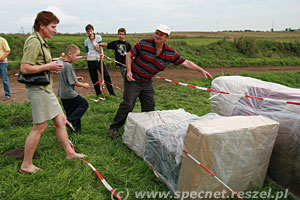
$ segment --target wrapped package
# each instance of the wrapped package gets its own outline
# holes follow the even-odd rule
[[[250,186],[262,186],[265,178],[278,129],[279,123],[266,117],[260,116],[233,116],[203,121],[198,121],[190,123],[185,140],[185,148],[190,154],[221,180],[235,191],[244,191],[252,188]],[[221,192],[226,191],[228,195],[231,195],[230,191],[211,175],[188,156],[183,156],[178,184],[178,193],[190,192],[196,192],[200,194],[204,192]]]
[[[240,94],[238,95],[234,95],[211,93],[211,111],[224,116],[245,115],[263,115],[280,123],[279,128],[273,152],[271,157],[269,170],[268,171],[268,176],[284,187],[289,188],[292,193],[294,188],[300,188],[300,105],[284,103],[287,101],[292,102],[300,102],[300,89],[290,88],[279,84],[267,82],[252,78],[239,76],[225,76],[216,78],[212,83],[212,89],[219,91],[223,91],[232,94]],[[273,99],[276,101],[262,100],[251,98],[246,98],[245,95],[256,97],[261,97],[265,99]]]
[[[148,129],[146,139],[146,146],[145,150],[144,159],[148,164],[155,172],[156,175],[165,183],[166,183],[170,190],[173,194],[176,192],[177,188],[178,179],[181,165],[182,155],[183,146],[188,127],[191,122],[202,121],[219,118],[222,117],[214,113],[210,113],[201,117],[197,117],[183,121],[175,123],[164,125],[157,126],[152,128]]]
[[[183,121],[194,118],[198,116],[184,111],[184,109],[178,109],[176,110],[155,111],[136,113],[132,112],[128,114],[125,125],[124,132],[122,138],[123,143],[125,144],[139,156],[143,158],[145,150],[146,140],[146,133],[148,129],[161,125],[177,123]]]

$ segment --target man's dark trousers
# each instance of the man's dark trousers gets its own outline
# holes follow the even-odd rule
[[[126,79],[124,79],[124,84],[123,101],[120,105],[116,115],[113,121],[110,126],[110,129],[114,129],[118,130],[125,122],[128,114],[130,111],[131,113],[134,108],[137,99],[138,97],[141,103],[141,108],[142,112],[147,112],[156,110],[155,109],[154,89],[152,85],[152,79],[148,82],[144,83],[136,81],[130,82]]]

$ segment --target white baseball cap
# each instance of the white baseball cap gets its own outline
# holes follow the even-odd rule
[[[167,26],[163,24],[161,24],[155,29],[167,34],[168,35],[170,35],[171,31],[171,29]]]

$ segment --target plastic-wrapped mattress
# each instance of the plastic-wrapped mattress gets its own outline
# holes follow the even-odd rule
[[[241,94],[239,95],[217,94],[213,92],[211,94],[211,111],[224,116],[245,115],[263,115],[280,123],[277,137],[271,158],[268,174],[275,181],[285,187],[291,189],[300,188],[300,105],[297,105],[284,103],[285,101],[300,102],[300,89],[290,88],[279,84],[267,82],[252,78],[237,76],[226,76],[216,78],[212,83],[212,89],[236,94]],[[268,98],[276,100],[281,100],[284,102],[262,100],[243,97],[246,95],[257,97]]]

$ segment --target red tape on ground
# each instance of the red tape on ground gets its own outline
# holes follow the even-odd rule
[[[97,170],[98,169],[93,168],[95,167],[87,161],[83,159],[80,159],[89,166],[97,175],[101,181],[102,183],[107,189],[108,190],[114,195],[117,199],[122,200],[122,199],[115,191],[106,181],[103,177]],[[69,139],[69,142],[74,152],[76,152],[73,144]],[[49,127],[53,128],[57,128],[54,126],[49,126]]]

